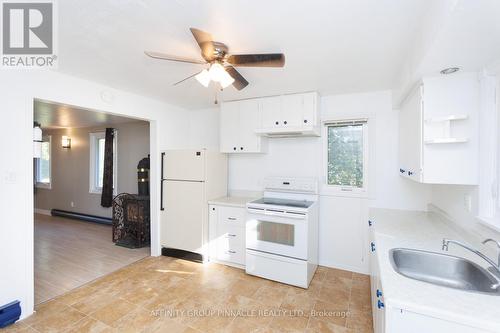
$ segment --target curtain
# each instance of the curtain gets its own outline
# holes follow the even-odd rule
[[[106,128],[105,137],[104,167],[103,174],[103,182],[101,200],[101,207],[111,207],[113,198],[113,150],[114,132],[114,128]]]

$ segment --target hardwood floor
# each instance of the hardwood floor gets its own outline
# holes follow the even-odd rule
[[[129,249],[114,245],[111,240],[111,226],[97,224],[57,217],[35,214],[34,256],[35,260],[35,305],[65,293],[70,290],[117,270],[129,264],[148,256],[151,248]]]
[[[241,333],[245,332],[274,333],[286,332],[305,333],[373,333],[369,276],[331,268],[319,267],[308,289],[303,289],[247,275],[243,270],[216,264],[202,264],[166,257],[148,257],[49,301],[35,307],[36,313],[26,319],[0,331],[1,333],[22,332],[40,333],[45,332],[109,332],[122,333],[126,332],[213,333]]]

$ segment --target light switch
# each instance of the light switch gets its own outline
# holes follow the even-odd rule
[[[16,172],[12,171],[6,171],[4,174],[4,183],[7,184],[16,184],[17,182],[17,176]]]

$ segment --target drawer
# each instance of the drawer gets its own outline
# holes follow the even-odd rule
[[[245,265],[245,250],[241,249],[229,249],[219,248],[218,246],[217,253],[217,259],[221,261],[224,261],[233,263],[241,265]]]
[[[243,230],[239,228],[228,228],[226,232],[218,232],[218,236],[216,242],[216,251],[217,259],[244,265],[245,260],[245,235]]]
[[[218,220],[219,224],[225,224],[231,226],[237,226],[243,228],[245,227],[246,212],[246,208],[232,207],[219,207]]]

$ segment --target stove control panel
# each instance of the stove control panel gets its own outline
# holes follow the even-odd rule
[[[312,178],[296,178],[274,177],[265,178],[264,182],[265,191],[275,191],[286,192],[301,193],[318,194],[318,183],[316,179]]]

